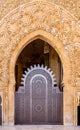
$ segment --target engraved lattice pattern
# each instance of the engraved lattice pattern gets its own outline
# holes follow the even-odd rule
[[[16,124],[44,124],[48,123],[55,124],[62,124],[62,92],[60,92],[58,87],[57,86],[55,75],[53,73],[46,65],[45,67],[42,65],[36,65],[32,66],[26,70],[24,75],[23,73],[21,80],[23,81],[21,82],[23,86],[18,88],[20,89],[15,94],[15,120]],[[56,83],[56,88],[55,86]]]

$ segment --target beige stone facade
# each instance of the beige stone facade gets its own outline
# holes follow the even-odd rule
[[[62,0],[58,1],[52,0],[53,1],[47,0],[35,0],[29,1],[25,0],[21,1],[11,0],[6,0],[8,1],[3,0],[0,4],[1,8],[0,7],[1,18],[2,18],[0,22],[0,95],[2,99],[2,124],[5,125],[14,125],[14,104],[15,82],[15,67],[16,61],[22,50],[31,42],[39,38],[47,42],[55,49],[59,56],[61,60],[63,68],[63,79],[62,83],[64,87],[63,98],[63,124],[66,125],[77,125],[77,106],[79,102],[80,96],[80,23],[79,16],[80,18],[79,0],[74,0],[69,2]]]

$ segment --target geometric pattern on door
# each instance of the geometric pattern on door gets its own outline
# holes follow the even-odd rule
[[[15,93],[15,124],[62,124],[63,108],[62,110],[63,102],[63,95],[61,91],[60,91],[58,86],[57,85],[56,79],[55,76],[51,70],[46,65],[45,67],[42,65],[34,65],[27,69],[27,72],[26,70],[24,75],[23,73],[21,80],[23,81],[21,82],[23,86],[19,87],[18,91],[16,92]]]

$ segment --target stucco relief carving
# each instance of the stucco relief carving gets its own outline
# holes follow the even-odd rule
[[[75,54],[74,58],[75,62],[75,68],[76,68],[78,69],[74,71],[77,71],[75,72],[76,80],[76,86],[80,87],[80,43],[75,43]]]
[[[77,17],[79,18],[80,16],[80,7],[79,9],[80,1],[78,0],[64,0],[66,1],[62,0],[45,0],[43,1],[50,2],[54,2],[55,4],[59,4],[59,5],[64,7],[65,8],[69,11],[71,12],[69,13],[71,13]],[[31,0],[21,0],[23,1],[19,0],[18,1],[16,0],[2,0],[4,1],[0,3],[0,19],[4,17],[6,14],[15,8],[21,5],[26,3],[27,2],[33,1]],[[35,1],[39,1],[37,0],[32,0]]]
[[[16,9],[11,12],[13,13],[11,13],[0,22],[0,54],[1,52],[0,59],[0,67],[1,71],[0,78],[0,86],[7,86],[6,81],[8,84],[8,80],[9,64],[10,58],[18,43],[28,34],[36,30],[42,30],[47,31],[47,32],[52,34],[54,37],[58,38],[62,42],[66,52],[69,55],[73,74],[73,81],[71,82],[74,82],[74,71],[75,65],[73,61],[74,53],[74,43],[77,42],[76,40],[78,36],[79,30],[78,24],[78,20],[73,17],[65,10],[54,4],[52,4],[48,3],[47,6],[45,2],[41,2],[37,1],[39,2],[33,2],[29,4],[22,5]],[[77,28],[77,32],[75,32],[76,30]],[[74,38],[75,35],[75,40]]]

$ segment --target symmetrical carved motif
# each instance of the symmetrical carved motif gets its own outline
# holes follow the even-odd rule
[[[66,1],[62,0],[55,0],[57,1],[53,0],[43,0],[46,2],[52,2],[61,6],[68,10],[70,13],[79,18],[80,18],[80,8],[79,10],[80,1],[78,0],[74,1],[76,0],[64,0]],[[26,3],[27,2],[33,1],[31,0],[26,0],[28,1],[24,0],[23,1],[19,0],[18,1],[14,0],[15,1],[11,0],[10,1],[8,0],[2,0],[4,1],[0,3],[0,20],[2,18],[8,13],[15,8],[21,5]],[[40,0],[32,0],[35,1],[42,1]]]
[[[47,74],[48,72],[52,79],[52,85],[54,82],[54,85],[57,84],[55,76],[51,70],[51,69],[46,66],[44,68],[44,65],[41,65],[40,67],[39,63],[36,67],[36,65],[32,66],[26,70],[29,70],[24,72],[26,73],[24,75],[23,73],[23,78],[21,78],[22,80],[21,84],[25,86],[25,82],[26,78],[30,72],[31,73],[33,71],[40,70],[47,71]],[[41,81],[40,80],[40,82],[41,82]]]
[[[79,21],[72,16],[70,15],[71,14],[59,6],[55,4],[51,3],[46,4],[46,2],[42,2],[36,1],[30,3],[23,5],[22,5],[14,10],[8,15],[4,18],[2,20],[0,23],[0,74],[0,86],[6,86],[8,85],[9,77],[9,64],[10,58],[13,52],[18,44],[25,36],[34,31],[38,30],[42,30],[46,31],[51,34],[62,42],[63,45],[65,50],[65,54],[63,55],[69,55],[71,64],[72,76],[73,81],[71,82],[74,82],[74,76],[75,74],[77,85],[78,83],[79,74],[78,75],[75,73],[79,73],[79,71],[77,69],[79,65],[74,63],[74,57],[76,61],[78,59],[76,55],[75,48],[75,44],[78,51],[80,46],[79,35],[80,28],[79,23]],[[75,71],[75,65],[77,66]],[[79,63],[79,61],[77,62]],[[76,44],[77,43],[79,44]]]
[[[59,47],[59,48],[58,52],[62,59],[63,63],[65,62],[64,59],[68,60],[68,57],[70,61],[70,65],[68,61],[68,64],[65,70],[62,70],[66,72],[67,73],[63,77],[65,80],[65,82],[63,80],[64,90],[64,119],[64,123],[72,125],[73,124],[77,125],[77,113],[75,118],[75,112],[74,112],[76,108],[74,96],[74,90],[73,86],[78,86],[74,89],[77,89],[80,85],[80,34],[80,20],[77,19],[73,16],[67,11],[63,8],[59,6],[63,4],[62,0],[57,0],[54,2],[60,5],[53,4],[52,0],[43,0],[34,0],[29,3],[23,5],[24,1],[18,1],[20,0],[16,1],[19,2],[18,7],[16,3],[15,5],[15,9],[13,10],[3,18],[0,22],[0,88],[4,90],[4,98],[5,96],[3,107],[4,105],[3,111],[3,115],[5,115],[3,122],[8,125],[8,122],[12,124],[14,123],[14,110],[13,112],[14,104],[14,80],[13,75],[14,66],[12,70],[12,63],[10,67],[10,61],[11,61],[15,59],[17,60],[17,58],[11,58],[16,49],[18,49],[17,55],[19,52],[18,45],[20,45],[22,40],[27,36],[32,35],[33,32],[38,32],[38,29],[39,30],[47,34],[48,38],[45,39],[50,39],[52,37],[57,39],[60,41],[59,46],[56,44],[56,40],[53,40],[52,42],[54,46],[54,50],[56,45]],[[80,10],[79,7],[79,0],[77,1],[77,5],[74,1],[76,0],[70,0],[70,4],[67,3],[63,0],[64,2],[64,7],[70,9],[69,7],[77,6],[71,11],[75,13],[75,9],[79,17],[80,13],[76,9]],[[0,4],[1,5],[0,9],[3,17],[5,13],[2,9],[6,8],[7,10],[6,5],[8,0],[6,0],[5,5],[4,3],[4,8],[2,7],[2,0]],[[23,103],[23,96],[22,94],[21,102]],[[24,46],[22,48],[27,45],[25,40]],[[38,91],[42,91],[38,89],[36,93],[38,95]],[[71,75],[68,75],[69,71],[73,73],[69,73]],[[7,89],[5,88],[6,89],[2,88],[7,86]],[[11,8],[11,4],[13,6],[12,2],[10,5]],[[22,88],[23,92],[25,91]],[[29,116],[27,113],[27,117]],[[70,80],[67,80],[65,79],[69,79]],[[11,2],[11,0],[8,1]],[[70,76],[70,79],[68,77]],[[47,40],[45,41],[48,42]],[[64,68],[64,63],[63,66]],[[69,101],[68,99],[69,96]]]
[[[23,124],[42,123],[62,124],[62,100],[63,96],[59,89],[57,85],[55,76],[50,69],[50,68],[45,67],[42,65],[43,66],[37,65],[39,66],[34,65],[34,68],[32,65],[30,69],[29,67],[27,72],[26,70],[24,75],[23,73],[22,82],[23,80],[22,84],[25,86],[19,87],[18,93],[17,91],[15,94],[15,121],[18,125],[19,123]],[[55,86],[56,83],[56,88]],[[37,94],[36,92],[37,89]]]

